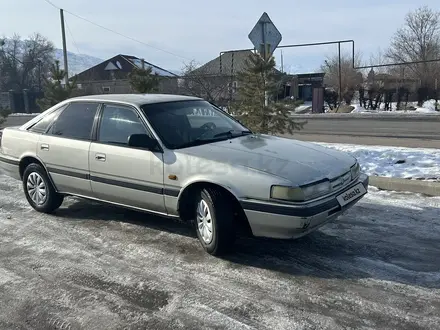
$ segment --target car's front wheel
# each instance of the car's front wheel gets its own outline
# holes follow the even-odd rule
[[[234,214],[230,206],[228,198],[219,190],[211,188],[206,188],[200,191],[195,204],[196,210],[196,219],[195,223],[198,238],[203,247],[209,254],[218,256],[229,252],[233,246],[235,238],[234,221]]]
[[[60,207],[63,201],[64,197],[56,192],[44,168],[38,164],[32,163],[26,167],[23,176],[23,186],[26,198],[31,206],[37,211],[45,213],[51,213]]]

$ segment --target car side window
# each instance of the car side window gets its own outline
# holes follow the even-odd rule
[[[74,102],[69,105],[58,117],[51,128],[49,134],[62,137],[83,140],[90,140],[94,120],[99,104],[97,103]]]
[[[101,122],[99,127],[98,142],[123,146],[128,146],[128,139],[131,134],[148,134],[147,130],[134,110],[127,107],[116,105],[105,105],[102,114]]]
[[[37,133],[45,133],[48,129],[57,116],[69,105],[65,105],[53,111],[49,114],[44,117],[39,121],[30,127],[28,130],[29,131]]]

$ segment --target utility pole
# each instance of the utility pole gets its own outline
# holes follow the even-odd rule
[[[338,69],[339,87],[339,104],[338,108],[341,105],[342,101],[342,80],[341,63],[341,44],[339,41],[338,46]]]
[[[67,53],[66,38],[65,33],[64,14],[63,9],[60,9],[61,29],[62,35],[63,49],[64,65],[65,77],[65,81],[66,87],[68,84],[68,64]]]
[[[284,73],[283,57],[283,52],[281,49],[281,72]]]

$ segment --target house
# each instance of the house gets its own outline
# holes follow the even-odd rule
[[[76,79],[76,83],[79,90],[87,94],[100,94],[107,93],[111,94],[126,93],[134,93],[129,83],[128,76],[134,68],[151,67],[153,73],[159,74],[159,92],[170,94],[177,93],[178,89],[178,76],[172,72],[133,56],[119,54],[107,60],[72,77],[72,79]]]
[[[313,97],[313,90],[316,88],[322,88],[324,85],[324,79],[325,73],[321,72],[317,72],[315,73],[304,73],[292,75],[288,74],[289,82],[285,85],[286,89],[285,94],[292,96],[296,99],[302,100],[306,102],[312,101]]]
[[[226,106],[230,100],[235,99],[238,85],[237,78],[237,74],[245,69],[245,60],[251,55],[251,51],[234,51],[225,53],[184,75],[180,81],[179,87],[184,94],[188,94],[204,98],[221,106]]]
[[[198,68],[190,72],[183,78],[186,82],[181,81],[180,87],[188,90],[194,95],[206,97],[220,105],[224,106],[231,100],[237,99],[239,95],[237,92],[238,83],[236,75],[245,70],[246,65],[246,61],[253,52],[249,50],[243,51],[231,51],[223,53],[216,58],[210,61]],[[293,96],[297,99],[302,99],[305,101],[312,101],[313,88],[323,86],[323,81],[324,73],[314,73],[294,75],[284,74],[280,71],[275,69],[278,74],[282,77],[280,92],[277,99],[282,99]],[[210,92],[212,95],[205,95]]]

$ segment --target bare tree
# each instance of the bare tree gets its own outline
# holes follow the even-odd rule
[[[353,60],[351,54],[341,54],[341,96],[347,105],[350,105],[355,93],[359,88],[362,85],[363,79],[362,73],[358,70],[353,68]],[[328,56],[321,68],[321,70],[325,73],[324,80],[325,86],[330,89],[339,94],[339,57],[337,53],[331,56]],[[354,62],[355,66],[360,66],[361,57],[359,53],[355,55]]]
[[[405,24],[396,33],[393,38],[389,49],[386,56],[394,62],[409,62],[434,60],[440,58],[440,11],[435,11],[425,6],[423,6],[407,14],[405,18]],[[412,78],[419,82],[419,88],[432,88],[435,83],[435,79],[440,75],[440,62],[434,62],[428,63],[424,63],[405,66],[406,71],[405,74],[408,78]]]
[[[54,60],[54,46],[48,39],[37,33],[23,41],[19,35],[15,35],[9,39],[4,39],[0,48],[0,88],[7,90],[12,89],[22,90],[23,89],[37,89],[42,85],[41,77],[48,73]]]
[[[211,102],[218,102],[228,98],[229,94],[234,92],[229,79],[227,75],[223,74],[209,72],[206,68],[197,66],[196,62],[192,61],[190,63],[185,65],[182,76],[180,86],[185,93],[193,96],[205,98],[207,100]]]

